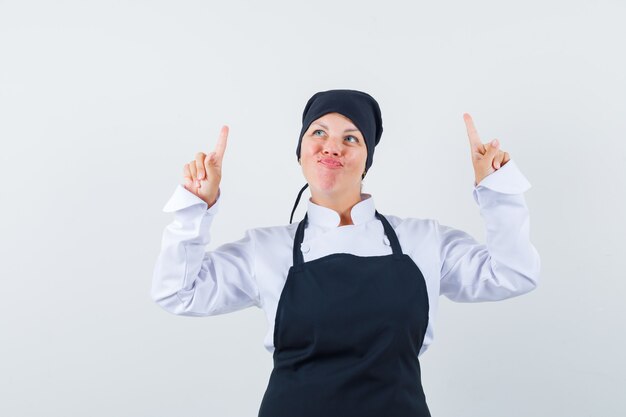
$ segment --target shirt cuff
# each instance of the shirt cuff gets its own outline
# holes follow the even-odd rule
[[[499,192],[509,194],[520,194],[531,188],[531,184],[521,172],[517,166],[514,160],[510,159],[507,163],[502,166],[497,170],[484,178],[481,181],[475,188],[484,187]]]
[[[483,178],[479,184],[474,186],[473,193],[473,198],[478,203],[479,201],[478,196],[479,192],[485,188],[501,193],[508,194],[521,194],[528,190],[532,186],[519,169],[514,160],[511,159],[499,169]]]
[[[168,213],[173,212],[193,206],[198,204],[203,205],[206,211],[211,214],[216,214],[219,204],[221,192],[221,188],[218,188],[218,194],[216,202],[209,208],[206,202],[188,190],[182,185],[178,184],[174,192],[161,211]]]

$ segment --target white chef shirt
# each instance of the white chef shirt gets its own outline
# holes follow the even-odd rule
[[[293,264],[292,251],[297,222],[287,225],[247,229],[242,239],[222,245],[209,252],[205,247],[211,240],[210,228],[219,208],[220,196],[212,207],[179,184],[162,211],[174,213],[174,220],[164,229],[161,248],[153,273],[151,296],[165,310],[177,315],[194,316],[209,316],[227,313],[253,306],[263,309],[269,325],[263,344],[270,353],[274,352],[273,338],[276,309],[289,269]],[[527,293],[536,287],[540,270],[540,256],[529,240],[529,215],[523,194],[531,186],[512,159],[498,170],[487,176],[472,191],[486,225],[486,244],[479,243],[468,233],[440,224],[435,219],[401,218],[383,213],[397,234],[403,253],[408,254],[419,268],[425,278],[429,299],[429,322],[419,356],[425,351],[433,340],[439,294],[458,302],[473,302],[501,300]],[[308,223],[301,246],[305,262],[335,253],[348,253],[360,256],[391,255],[392,250],[381,223],[376,217],[373,196],[362,193],[360,202],[351,209],[352,225],[339,226],[340,218],[337,212],[308,200]]]

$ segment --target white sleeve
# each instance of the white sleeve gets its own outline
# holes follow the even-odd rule
[[[437,224],[440,241],[441,277],[440,293],[453,301],[465,302],[493,301],[509,298],[527,293],[537,287],[540,271],[540,256],[529,240],[529,214],[523,194],[531,185],[519,170],[513,160],[510,160],[498,170],[484,178],[473,190],[473,196],[479,207],[486,226],[486,244],[480,244],[470,235],[462,231],[446,226]]]
[[[252,232],[248,230],[243,238],[237,241],[221,245],[212,251],[206,251],[205,247],[210,241],[210,226],[218,210],[221,191],[215,204],[209,208],[203,200],[187,190],[182,185],[178,185],[174,193],[163,209],[164,212],[174,212],[174,221],[165,227],[162,238],[161,247],[153,273],[151,295],[154,301],[167,311],[177,315],[194,316],[207,316],[227,313],[251,306],[260,306],[260,297],[255,275],[255,245]]]

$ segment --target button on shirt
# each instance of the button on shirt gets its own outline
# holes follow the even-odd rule
[[[240,240],[223,244],[209,252],[205,248],[211,241],[210,229],[219,209],[221,191],[215,204],[207,210],[207,203],[179,184],[162,211],[174,214],[174,220],[164,229],[161,247],[153,273],[151,296],[157,304],[173,314],[191,316],[209,316],[227,313],[253,306],[261,308],[267,317],[268,328],[263,344],[270,353],[274,351],[273,337],[276,309],[289,269],[292,265],[292,247],[298,222],[286,225],[248,229]],[[403,218],[384,213],[397,235],[403,252],[411,257],[424,275],[429,297],[429,323],[419,355],[423,353],[433,341],[439,294],[458,302],[476,302],[501,300],[527,293],[536,287],[540,270],[540,256],[529,240],[529,215],[523,194],[531,186],[512,159],[498,170],[484,178],[472,191],[486,225],[486,244],[480,243],[467,233],[439,223],[435,219]],[[352,225],[339,226],[341,216],[333,210],[308,201],[308,223],[301,248],[305,262],[335,253],[349,253],[360,256],[391,255],[392,250],[381,223],[375,216],[374,197],[363,193],[360,201],[351,210]]]

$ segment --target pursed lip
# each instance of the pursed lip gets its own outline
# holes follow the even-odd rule
[[[343,166],[339,160],[332,158],[321,158],[318,162],[329,168],[339,168]]]

